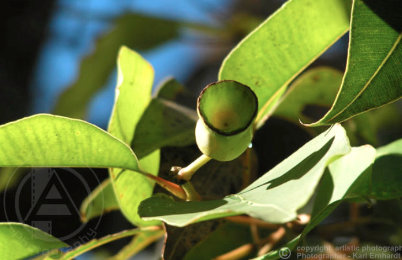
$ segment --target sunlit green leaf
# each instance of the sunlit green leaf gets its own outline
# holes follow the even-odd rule
[[[366,145],[357,148],[353,148],[349,153],[331,163],[328,167],[323,176],[317,191],[313,212],[310,221],[301,234],[279,249],[274,250],[263,256],[253,259],[256,260],[281,259],[280,254],[281,249],[285,251],[287,247],[292,251],[297,245],[301,239],[324,219],[338,206],[341,201],[349,196],[353,186],[361,176],[371,171],[371,166],[375,158],[375,149],[370,146]]]
[[[178,202],[166,197],[158,196],[150,198],[142,202],[139,209],[139,213],[143,219],[151,220],[158,219],[175,226],[184,226],[194,222],[241,214],[246,214],[269,222],[278,223],[286,222],[296,218],[297,212],[311,197],[327,165],[332,161],[350,151],[349,143],[344,130],[340,125],[335,125],[329,130],[316,137],[245,189],[239,193],[227,196],[223,199],[197,202]]]
[[[395,160],[386,162],[376,166],[383,157],[394,156],[399,156],[398,161],[401,162],[402,146],[402,140],[399,140],[376,150],[372,147],[368,145],[352,148],[351,152],[335,161],[329,165],[318,188],[311,220],[300,235],[286,245],[288,248],[294,248],[302,237],[307,235],[310,231],[320,223],[345,199],[368,195],[378,196],[383,199],[389,199],[401,196],[400,187],[401,187],[400,174],[401,164]],[[274,250],[266,255],[255,259],[280,259],[278,250]]]
[[[303,234],[307,234],[310,230],[318,224],[334,210],[338,206],[341,201],[347,197],[353,197],[353,185],[357,182],[358,178],[366,173],[371,171],[371,166],[375,159],[375,149],[368,145],[357,147],[358,148],[352,148],[351,152],[332,163],[328,167],[328,171],[325,173],[318,189],[311,220],[307,227],[304,229]]]
[[[263,120],[269,112],[268,107],[272,107],[272,103],[295,77],[347,31],[349,27],[349,15],[350,1],[344,0],[291,0],[286,3],[275,13],[246,37],[226,58],[222,65],[219,75],[219,79],[226,79],[235,80],[251,87],[257,95],[259,102],[259,113],[257,117],[257,121]]]
[[[118,80],[116,90],[115,103],[108,129],[110,133],[130,145],[135,134],[137,124],[143,114],[151,99],[151,92],[154,74],[151,65],[138,54],[125,47],[121,47],[118,58]],[[138,226],[156,224],[154,223],[146,223],[140,219],[137,213],[137,208],[140,202],[151,195],[153,191],[154,183],[145,177],[132,171],[114,168],[109,171],[116,197],[122,212],[133,224]],[[157,174],[159,169],[159,151],[156,151],[146,157],[140,159],[140,165],[142,169],[152,174]]]
[[[6,223],[0,223],[0,259],[24,259],[46,251],[58,248],[68,247],[68,245],[56,238],[36,228],[20,223],[15,223],[10,222]]]
[[[331,109],[322,119],[310,125],[315,126],[340,122],[365,111],[375,108],[399,99],[402,95],[402,65],[401,67],[402,55],[401,35],[402,28],[400,19],[400,15],[402,11],[400,1],[355,0],[353,8],[351,27],[348,63],[342,85]]]
[[[41,167],[88,167],[101,168],[116,167],[137,170],[138,166],[137,160],[132,150],[125,144],[108,133],[93,125],[80,120],[46,114],[40,114],[19,120],[0,126],[0,166]]]

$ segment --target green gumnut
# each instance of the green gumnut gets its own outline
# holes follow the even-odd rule
[[[253,122],[256,116],[258,108],[258,101],[256,96],[250,88],[238,82],[230,80],[225,80],[210,84],[204,88],[197,100],[197,110],[199,117],[195,132],[197,144],[202,153],[218,161],[229,161],[234,159],[241,155],[248,147],[253,137]]]

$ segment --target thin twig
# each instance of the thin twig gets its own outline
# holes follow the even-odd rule
[[[257,245],[261,243],[261,240],[259,236],[258,230],[258,226],[254,223],[253,222],[250,226],[251,233],[253,240],[254,244],[258,244]]]
[[[213,259],[216,260],[235,260],[240,259],[246,256],[251,253],[254,248],[254,245],[250,243],[241,246],[231,251],[219,256]]]
[[[272,233],[265,239],[261,241],[261,245],[264,245],[259,249],[258,253],[258,256],[264,255],[265,254],[271,250],[284,236],[286,233],[286,229],[283,227],[281,227],[276,230],[276,231]]]
[[[244,224],[251,225],[249,224],[254,224],[260,227],[262,227],[270,229],[276,229],[280,227],[280,225],[276,224],[269,223],[261,220],[246,216],[232,216],[230,217],[226,217],[225,219],[235,223]]]

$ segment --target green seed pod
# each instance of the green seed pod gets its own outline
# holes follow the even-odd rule
[[[251,141],[253,136],[253,122],[257,113],[258,107],[257,97],[250,88],[238,82],[229,80],[225,80],[210,84],[204,88],[197,100],[197,110],[199,117],[195,132],[197,144],[202,153],[218,161],[229,161],[234,159],[241,155],[247,148]]]

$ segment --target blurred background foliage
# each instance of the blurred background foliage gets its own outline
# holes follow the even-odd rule
[[[286,1],[280,0],[223,0],[219,1],[211,0],[118,0],[45,0],[41,1],[18,0],[1,2],[2,13],[0,25],[3,36],[0,44],[0,124],[32,114],[45,112],[85,119],[101,127],[106,128],[113,104],[116,75],[116,58],[119,47],[124,44],[142,55],[152,64],[155,71],[154,91],[167,77],[172,77],[186,87],[181,92],[180,103],[191,109],[195,109],[195,101],[200,90],[207,84],[216,81],[219,67],[224,57],[236,43]],[[329,108],[335,97],[341,81],[347,54],[348,35],[345,35],[308,68],[314,68],[296,79],[285,96],[289,101],[280,104],[273,116],[256,134],[253,151],[263,160],[258,161],[258,173],[265,172],[284,159],[313,136],[324,128],[307,128],[300,125],[299,120],[311,122],[320,118]],[[326,221],[332,223],[342,221],[346,223],[339,231],[330,226],[319,228],[310,236],[321,244],[324,240],[339,242],[361,241],[383,244],[401,244],[401,226],[397,227],[397,235],[389,227],[395,220],[396,212],[381,210],[388,207],[401,209],[401,200],[395,200],[362,206],[357,204],[343,205]],[[402,123],[401,101],[358,116],[344,124],[353,145],[371,144],[376,147],[401,137]],[[98,230],[97,237],[126,228],[130,226],[117,211],[104,216]],[[0,189],[11,192],[23,172],[15,169],[1,169]],[[377,221],[354,225],[355,212],[358,208],[365,217],[374,216]],[[177,151],[164,149],[162,165],[173,160],[187,161],[187,159],[168,158]],[[1,221],[13,221],[16,217],[1,215]],[[107,250],[115,250],[114,244],[124,245],[128,240],[113,243]],[[106,171],[97,170],[101,180],[107,177]],[[93,189],[98,183],[87,180]],[[79,172],[84,176],[88,175],[82,168]],[[81,204],[82,198],[76,201],[77,205]],[[380,236],[385,231],[390,235]],[[78,219],[71,226],[78,225]]]

